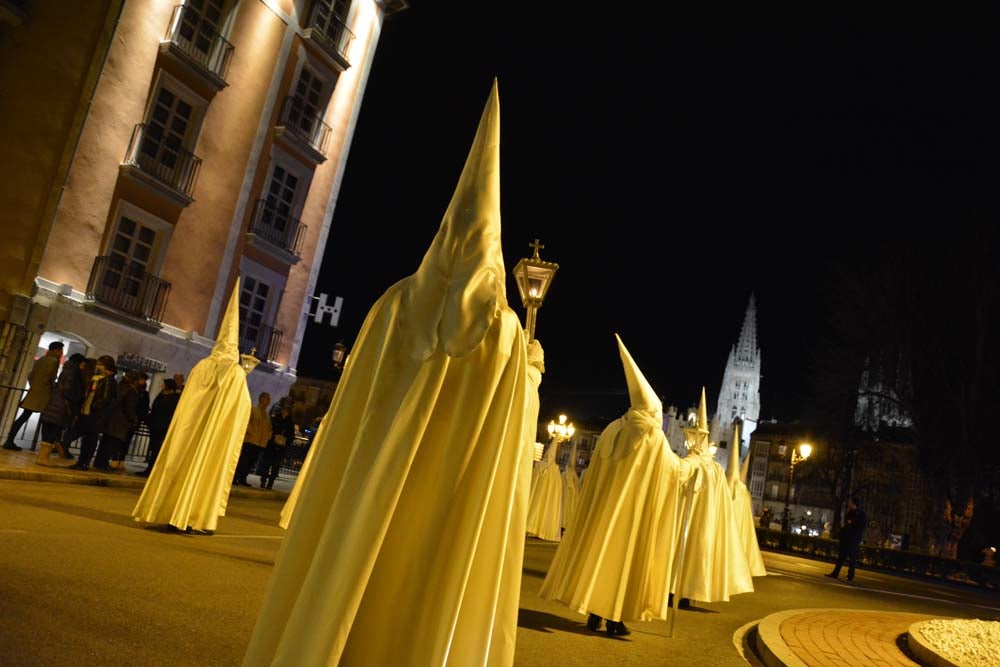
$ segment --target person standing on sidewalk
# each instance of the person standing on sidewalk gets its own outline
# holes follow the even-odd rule
[[[48,347],[48,352],[35,362],[28,376],[29,388],[27,394],[20,405],[21,413],[14,422],[3,445],[3,449],[18,451],[23,449],[14,442],[17,434],[32,415],[37,412],[42,412],[47,407],[60,365],[64,344],[60,341],[54,341]]]
[[[863,539],[868,520],[867,516],[860,506],[860,499],[856,496],[850,498],[844,524],[840,533],[840,542],[838,558],[834,570],[825,576],[833,578],[838,578],[842,566],[846,559],[848,566],[847,581],[854,581],[855,569],[860,545]]]
[[[261,488],[272,489],[282,463],[288,450],[287,447],[294,442],[295,434],[295,425],[291,413],[291,403],[286,398],[282,403],[278,414],[271,418],[272,435],[261,458],[259,466],[260,484]]]
[[[71,426],[85,394],[81,366],[85,359],[82,354],[74,353],[64,365],[46,407],[40,415],[42,437],[36,462],[41,465],[51,465],[50,456],[55,450],[62,459],[70,461],[74,459],[62,442],[64,431]]]
[[[176,410],[181,393],[175,380],[166,377],[163,381],[161,391],[154,399],[147,418],[149,433],[148,465],[146,469],[138,474],[147,478],[154,467],[157,457],[168,432],[170,424]]]
[[[85,471],[89,470],[92,457],[97,449],[100,435],[106,427],[109,411],[117,397],[117,384],[114,378],[116,367],[114,359],[107,355],[103,355],[96,360],[94,375],[89,381],[89,387],[75,427],[69,437],[73,439],[77,436],[81,438],[80,456],[71,469]]]
[[[272,435],[271,421],[267,409],[270,402],[270,393],[262,392],[259,396],[258,404],[252,408],[243,441],[233,480],[234,485],[250,486],[247,477],[251,469],[255,468]]]

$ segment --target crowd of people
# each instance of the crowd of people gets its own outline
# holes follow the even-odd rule
[[[147,467],[137,475],[148,477],[157,459],[184,388],[184,375],[179,373],[163,380],[159,392],[151,404],[147,373],[134,370],[120,372],[113,357],[106,355],[91,359],[75,352],[61,365],[65,344],[56,340],[48,346],[48,351],[36,361],[28,376],[29,388],[20,404],[20,410],[5,439],[3,450],[22,450],[14,439],[35,413],[39,415],[40,440],[36,462],[41,465],[55,465],[83,471],[125,472],[124,462],[132,442],[142,425],[148,429]],[[291,415],[292,403],[289,397],[282,398],[269,415],[270,395],[264,392],[254,409],[234,483],[250,486],[245,477],[252,471],[261,477],[260,488],[272,488],[286,453],[299,431]],[[80,454],[75,458],[69,449],[78,441]]]

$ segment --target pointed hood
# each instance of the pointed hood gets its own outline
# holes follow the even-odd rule
[[[730,446],[728,465],[726,470],[727,474],[727,479],[731,490],[734,489],[739,478],[740,452],[741,448],[740,435],[740,426],[737,421],[733,426],[733,431]]]
[[[689,443],[689,447],[698,451],[707,453],[709,445],[708,439],[710,430],[708,426],[706,396],[704,386],[702,389],[700,402],[697,414],[696,426],[682,429],[685,435],[685,440]]]
[[[238,276],[220,326],[215,344],[210,356],[217,361],[230,361],[235,364],[240,363],[239,348],[239,305],[240,283]]]
[[[655,412],[662,422],[662,403],[636,364],[619,336],[615,334],[619,349],[621,360],[624,368],[629,392],[630,401],[632,409],[651,411]]]
[[[740,480],[745,484],[747,479],[749,467],[750,457],[750,453],[749,448],[747,454],[744,458],[740,471]]]
[[[499,155],[499,107],[497,83],[495,79],[458,184],[438,231],[417,272],[410,277],[401,306],[400,321],[406,329],[411,355],[420,360],[426,359],[440,346],[451,357],[461,357],[477,347],[501,308],[507,307],[506,280],[501,245]]]

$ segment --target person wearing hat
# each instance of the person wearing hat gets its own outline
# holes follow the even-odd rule
[[[42,412],[48,405],[59,368],[64,345],[61,341],[53,341],[48,347],[48,352],[35,362],[28,376],[29,388],[27,394],[20,404],[21,412],[13,424],[3,445],[3,449],[12,450],[23,449],[14,442],[16,435],[32,415],[37,412]]]

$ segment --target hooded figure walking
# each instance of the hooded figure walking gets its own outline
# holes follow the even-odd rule
[[[371,309],[360,332],[330,408],[310,452],[308,472],[298,485],[294,511],[287,507],[288,526],[244,660],[244,665],[510,665],[513,661],[524,539],[529,456],[522,445],[526,403],[526,343],[520,320],[507,303],[499,217],[499,108],[495,82],[459,182],[439,229],[417,272],[390,287]],[[394,619],[390,639],[385,636],[386,619]]]
[[[600,435],[586,475],[574,519],[567,529],[540,590],[541,597],[561,602],[575,611],[588,614],[588,628],[596,632],[604,619],[609,636],[630,634],[623,620],[666,619],[676,544],[679,537],[682,501],[680,459],[670,448],[662,428],[662,404],[616,334],[628,387],[631,406],[624,416],[611,423]]]
[[[232,480],[251,409],[251,402],[246,379],[246,372],[241,365],[238,344],[239,313],[238,300],[240,288],[237,280],[210,356],[198,362],[192,370],[181,394],[164,440],[139,500],[132,513],[135,520],[155,524],[167,524],[178,529],[210,533],[216,529],[218,517],[225,515]]]

